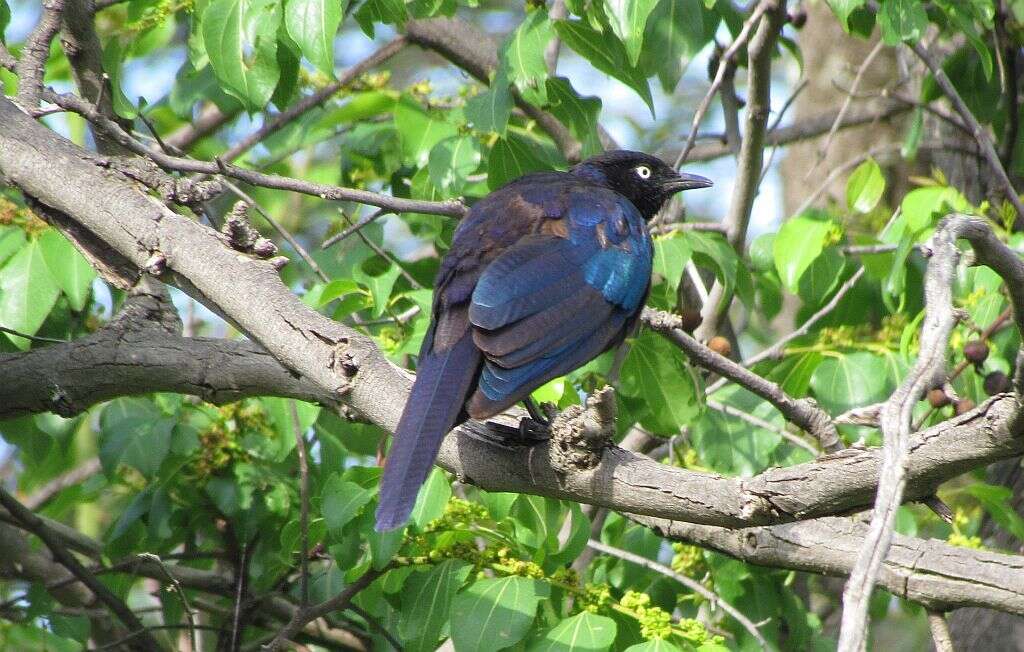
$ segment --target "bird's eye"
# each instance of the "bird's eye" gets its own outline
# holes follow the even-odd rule
[[[651,174],[651,170],[648,166],[640,165],[635,168],[636,174],[642,179],[646,179],[650,178]]]

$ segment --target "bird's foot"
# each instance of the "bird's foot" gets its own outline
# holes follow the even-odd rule
[[[531,418],[522,418],[517,426],[512,426],[494,421],[486,421],[487,431],[483,438],[495,440],[504,445],[519,446],[531,446],[551,438],[550,425],[546,423],[540,423]]]
[[[545,427],[545,428],[550,429],[551,424],[558,412],[557,408],[553,404],[545,402],[539,405],[528,396],[523,402],[532,421]]]

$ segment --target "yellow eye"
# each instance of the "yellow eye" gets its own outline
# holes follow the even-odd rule
[[[642,179],[646,179],[650,178],[651,174],[651,170],[648,166],[640,165],[635,168],[636,174]]]

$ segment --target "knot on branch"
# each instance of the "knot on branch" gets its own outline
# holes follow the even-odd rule
[[[127,177],[158,193],[163,200],[193,208],[204,202],[219,196],[224,190],[223,184],[218,180],[194,180],[172,176],[157,166],[154,162],[135,157],[106,160],[105,163]]]
[[[807,407],[807,421],[806,426],[810,434],[817,440],[824,451],[831,453],[844,449],[836,426],[828,413],[821,409],[813,398],[802,398],[797,401]]]
[[[264,259],[272,258],[278,251],[277,246],[270,240],[262,236],[249,220],[247,214],[250,207],[246,201],[237,201],[227,215],[221,230],[222,235],[226,237],[228,245],[235,250]]]
[[[600,462],[604,449],[611,445],[615,427],[615,403],[614,390],[607,386],[589,396],[584,406],[572,405],[556,417],[551,426],[551,444],[549,448],[549,457],[552,467],[563,473],[593,469]]]

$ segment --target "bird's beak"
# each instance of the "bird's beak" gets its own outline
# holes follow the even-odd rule
[[[698,175],[686,173],[679,173],[677,178],[666,181],[664,187],[669,193],[674,193],[686,190],[705,188],[713,186],[713,182],[706,178]]]

